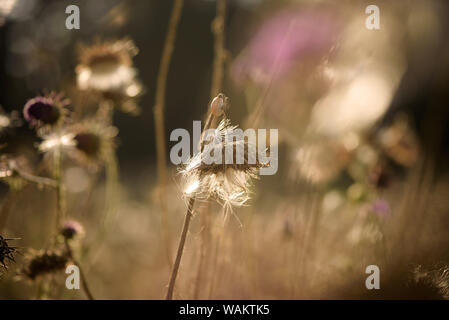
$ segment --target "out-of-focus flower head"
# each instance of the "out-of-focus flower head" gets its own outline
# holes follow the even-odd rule
[[[308,131],[323,136],[333,137],[351,132],[366,133],[379,121],[388,109],[405,71],[406,63],[403,33],[403,24],[396,10],[390,10],[384,9],[384,16],[381,29],[388,31],[373,32],[364,27],[366,16],[360,13],[358,7],[343,6],[346,17],[344,28],[341,33],[337,48],[330,58],[324,69],[325,74],[332,80],[332,85],[314,105],[311,113]]]
[[[214,198],[228,207],[244,205],[249,199],[249,193],[252,179],[258,177],[258,169],[264,166],[256,159],[252,159],[249,150],[252,148],[246,140],[238,138],[234,131],[237,127],[231,125],[229,119],[223,119],[213,133],[205,136],[203,148],[201,152],[191,158],[186,165],[181,171],[184,181],[184,192],[187,197],[196,197],[200,199]],[[222,161],[219,165],[215,163],[207,164],[203,160],[213,154],[222,153]],[[233,150],[233,159],[232,164],[225,164],[226,150]],[[243,163],[239,164],[236,160],[238,149],[243,150]],[[237,137],[237,141],[233,139]]]
[[[307,9],[295,7],[283,10],[277,13],[261,25],[259,29],[242,55],[238,58],[233,66],[233,73],[235,80],[239,81],[249,78],[254,81],[260,83],[266,83],[269,79],[271,75],[282,76],[285,72],[289,70],[294,63],[308,58],[309,56],[320,57],[329,52],[337,39],[339,31],[339,23],[336,16],[330,11],[325,9]]]
[[[390,206],[387,201],[380,199],[378,199],[373,202],[370,207],[371,212],[372,212],[377,216],[381,218],[387,218],[391,216],[391,210]]]
[[[88,120],[85,120],[70,127],[69,130],[73,138],[73,144],[74,148],[70,151],[76,159],[84,163],[98,165],[106,161],[114,150],[115,146],[114,140],[118,133],[118,129],[115,127],[104,123],[95,119]]]
[[[17,2],[17,0],[2,0],[0,3],[0,26],[2,26],[3,25],[5,20],[8,16],[13,10]]]
[[[42,250],[38,251],[34,250],[30,250],[25,256],[25,263],[24,267],[20,270],[20,276],[32,281],[39,277],[58,272],[64,269],[69,261],[70,260],[68,255],[66,252],[58,251],[52,251]]]
[[[293,152],[293,165],[291,172],[293,178],[299,177],[315,185],[322,185],[327,183],[336,178],[339,174],[347,165],[350,159],[350,152],[340,140],[328,140],[315,143],[306,144]]]
[[[6,20],[16,20],[24,19],[30,16],[34,10],[36,6],[37,0],[0,0],[0,28],[4,24]]]
[[[373,32],[364,28],[366,16],[357,8],[348,4],[342,4],[337,7],[323,2],[318,5],[310,6],[303,4],[278,13],[264,22],[248,46],[236,60],[233,66],[233,74],[236,81],[251,79],[253,84],[273,87],[265,100],[264,120],[268,126],[276,126],[284,131],[283,137],[294,144],[306,135],[331,139],[352,132],[359,134],[369,131],[381,118],[388,108],[406,67],[400,19],[391,12],[385,13],[382,28],[390,32]],[[245,92],[250,106],[260,93],[250,85]]]
[[[134,98],[140,95],[142,91],[142,86],[137,79],[137,71],[134,67],[132,58],[138,53],[138,49],[134,44],[132,40],[126,39],[121,40],[98,42],[90,46],[82,46],[79,51],[79,64],[76,68],[78,89],[83,90],[91,90],[97,92],[123,110],[129,112],[137,112],[137,106],[132,103]]]
[[[64,98],[62,94],[53,93],[43,96],[38,96],[28,101],[25,105],[23,110],[24,118],[31,126],[36,128],[40,131],[46,131],[57,128],[67,120],[68,111],[66,107],[70,104],[69,100]]]
[[[64,222],[61,228],[60,232],[63,237],[68,240],[79,238],[83,237],[85,233],[84,230],[83,226],[77,221],[73,220],[69,220],[65,222]]]
[[[389,76],[376,67],[372,69],[367,69],[350,80],[343,80],[318,101],[313,108],[309,127],[309,131],[321,135],[331,137],[338,135],[342,135],[350,131],[361,132],[365,132],[371,128],[384,114],[388,108],[394,93],[396,82],[388,77]]]

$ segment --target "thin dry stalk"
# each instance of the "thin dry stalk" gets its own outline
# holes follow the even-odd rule
[[[175,262],[173,266],[172,273],[171,273],[169,285],[166,297],[166,300],[172,300],[173,296],[174,288],[182,256],[189,227],[190,223],[193,213],[193,208],[195,204],[195,197],[189,198],[187,211],[186,213],[182,231],[178,246]],[[204,126],[200,141],[200,148],[203,149],[203,139],[204,133],[209,127],[211,122],[215,117],[209,109],[208,116],[208,120]]]
[[[172,9],[170,20],[160,63],[160,69],[157,79],[154,112],[157,158],[158,194],[160,200],[162,217],[162,226],[165,240],[167,256],[170,265],[172,265],[170,253],[170,236],[166,205],[165,204],[165,194],[167,182],[166,147],[165,142],[166,140],[164,118],[165,99],[168,75],[179,23],[181,16],[184,0],[176,0]]]
[[[172,272],[166,297],[166,300],[172,300],[173,296],[174,288],[183,252],[188,231],[190,223],[193,214],[193,210],[195,199],[193,196],[189,201],[187,211],[185,215],[185,218],[181,235],[179,242],[178,248],[175,261]]]
[[[212,30],[214,37],[214,57],[212,75],[210,97],[211,102],[222,90],[224,74],[224,65],[226,57],[225,40],[225,23],[227,3],[226,0],[218,0],[216,7],[216,16],[212,23]],[[203,236],[201,238],[200,260],[198,265],[196,281],[194,293],[194,299],[198,299],[202,279],[202,275],[205,262],[207,247],[206,242],[208,242],[210,238],[210,219],[202,219]],[[204,132],[210,128],[215,128],[217,125],[217,119],[210,113],[206,121]],[[210,208],[209,202],[206,209]],[[208,216],[206,212],[203,216]]]
[[[88,283],[82,268],[80,264],[74,257],[73,252],[69,243],[67,239],[65,239],[65,243],[66,249],[70,258],[76,266],[78,266],[80,272],[80,276],[82,284],[83,290],[90,301],[91,300],[95,300],[89,288]]]
[[[200,256],[197,270],[195,279],[195,283],[193,299],[195,300],[199,299],[201,289],[201,285],[203,280],[203,272],[204,268],[207,268],[209,246],[211,237],[210,228],[210,221],[211,217],[208,213],[211,203],[207,202],[204,208],[201,213],[201,226],[202,228],[200,246]]]
[[[57,200],[56,198],[57,203],[55,223],[55,232],[57,233],[62,222],[65,217],[65,198],[64,187],[62,179],[63,179],[62,174],[63,174],[62,170],[62,166],[63,158],[62,151],[59,146],[55,151],[54,156],[54,177],[56,181],[56,194]]]
[[[210,97],[212,99],[220,93],[223,85],[224,69],[224,61],[226,56],[225,47],[225,27],[226,5],[226,0],[218,0],[216,10],[216,16],[212,23],[212,31],[214,35],[214,57],[212,78],[211,87]]]
[[[229,215],[224,212],[224,219],[219,231],[219,232],[216,236],[216,238],[214,250],[214,256],[212,262],[212,269],[211,275],[212,279],[211,279],[209,288],[208,293],[208,299],[211,299],[216,285],[216,277],[218,266],[219,254],[222,249],[224,238],[225,233],[225,229],[227,225],[228,220],[228,216]],[[224,206],[223,211],[225,211],[225,207]]]

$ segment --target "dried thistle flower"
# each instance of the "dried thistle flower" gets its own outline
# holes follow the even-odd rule
[[[59,271],[64,269],[69,261],[70,260],[68,255],[66,252],[58,251],[51,251],[43,250],[37,251],[32,249],[26,256],[26,261],[25,265],[20,272],[20,275],[30,280],[34,280],[39,277]]]
[[[40,129],[52,129],[61,125],[66,119],[68,111],[66,107],[69,105],[69,100],[64,98],[62,94],[56,94],[54,92],[44,96],[38,96],[28,101],[24,107],[23,112],[25,120],[33,127]]]
[[[65,222],[64,222],[62,227],[60,231],[61,235],[66,239],[69,240],[83,237],[85,232],[83,226],[77,221],[73,220],[69,220]]]
[[[13,239],[9,239],[5,238],[0,235],[0,265],[5,269],[7,269],[7,262],[15,262],[14,254],[17,253],[17,248],[9,245],[8,242],[10,240],[15,240]]]
[[[227,206],[243,206],[249,199],[251,180],[258,177],[258,169],[265,166],[257,160],[250,151],[255,147],[249,143],[242,137],[235,133],[237,126],[231,126],[229,119],[223,119],[213,133],[205,137],[202,151],[190,159],[184,168],[181,169],[185,185],[184,192],[186,196],[201,199],[207,199],[212,197]],[[220,164],[215,163],[207,164],[204,159],[217,152],[222,154],[221,158],[222,160]],[[228,165],[225,160],[227,152],[232,151],[233,160]],[[243,160],[241,164],[236,160],[239,150],[243,152]]]
[[[83,90],[87,90],[97,92],[105,99],[113,102],[124,111],[133,113],[137,112],[137,107],[133,99],[142,93],[142,87],[140,83],[137,79],[137,71],[133,66],[132,58],[139,52],[132,40],[126,39],[113,41],[99,42],[91,46],[85,46],[81,47],[79,57],[80,63],[76,68],[78,89]]]
[[[98,165],[105,161],[113,153],[115,146],[114,139],[117,135],[118,131],[116,127],[108,125],[92,118],[91,120],[86,120],[71,127],[69,129],[73,137],[74,147],[71,154],[77,159],[85,163]]]

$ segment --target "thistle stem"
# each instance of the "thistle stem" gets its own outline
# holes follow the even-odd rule
[[[217,95],[222,88],[224,69],[224,61],[226,56],[225,51],[225,27],[226,5],[226,0],[217,0],[216,15],[212,23],[212,31],[214,35],[214,54],[213,69],[211,89],[210,95],[211,99]]]
[[[157,159],[157,171],[159,192],[159,196],[161,207],[161,213],[162,227],[166,244],[167,258],[171,266],[172,263],[170,253],[170,236],[166,205],[165,204],[165,194],[167,182],[166,147],[165,143],[166,139],[165,134],[164,113],[165,105],[165,99],[168,75],[179,23],[181,16],[184,0],[176,0],[172,9],[170,20],[160,63],[160,68],[157,79],[155,98],[154,113]]]
[[[207,253],[209,248],[207,246],[210,242],[211,237],[209,228],[210,224],[210,216],[208,211],[210,210],[210,203],[209,201],[200,213],[201,217],[202,233],[200,247],[200,253],[198,265],[196,273],[196,277],[195,284],[193,300],[198,300],[200,293],[200,288],[203,278],[203,270],[206,266],[207,271]]]
[[[80,274],[83,290],[90,301],[91,300],[95,300],[89,288],[88,283],[82,268],[80,264],[74,257],[73,252],[69,243],[67,239],[65,239],[65,243],[66,249],[70,258],[77,267],[79,268]]]
[[[14,166],[14,172],[18,174],[21,178],[29,182],[34,183],[38,185],[42,185],[48,187],[53,187],[53,188],[57,187],[57,184],[55,180],[49,178],[37,176],[34,175],[21,170],[21,169],[16,166]]]
[[[56,183],[57,208],[56,211],[55,228],[57,233],[60,226],[61,222],[65,217],[65,199],[64,188],[62,180],[62,151],[60,147],[55,150],[54,157],[54,176]]]
[[[224,64],[226,59],[225,38],[225,22],[227,5],[226,4],[226,0],[218,0],[216,6],[216,16],[212,23],[212,30],[214,37],[214,56],[212,76],[211,84],[210,99],[212,101],[214,97],[218,95],[223,88],[224,70]],[[194,299],[198,299],[202,277],[202,273],[206,258],[206,243],[210,237],[209,231],[210,219],[203,220],[203,229],[204,227],[203,235],[201,239],[200,260],[198,266],[194,294]],[[203,133],[200,140],[203,141],[205,132],[210,128],[215,128],[217,125],[217,118],[210,112],[205,123]],[[203,145],[201,145],[201,150],[203,149]]]
[[[98,244],[102,243],[107,234],[108,230],[111,225],[116,213],[119,200],[119,166],[116,154],[112,151],[105,163],[106,183],[106,196],[105,213],[102,219],[99,230],[97,236],[97,240]]]
[[[217,5],[217,14],[212,24],[212,30],[214,34],[214,52],[215,50],[211,90],[211,99],[221,90],[223,79],[223,64],[225,56],[224,47],[224,31],[226,8],[226,0],[218,0]],[[189,201],[187,211],[185,217],[183,228],[179,242],[177,253],[171,276],[167,293],[166,300],[173,300],[173,293],[177,275],[179,268],[190,223],[192,217],[192,213],[195,202],[195,198],[193,196]],[[210,112],[208,112],[208,116],[201,135],[200,144],[200,148],[202,151],[205,132],[212,126],[214,126],[214,121],[217,118]],[[163,157],[160,164],[165,166],[165,144],[163,144],[163,148],[160,153],[158,147],[158,155],[162,153]],[[164,137],[164,133],[162,129],[160,137]],[[160,122],[163,123],[163,116],[159,115],[161,117]],[[155,117],[158,115],[155,106]],[[159,156],[158,158],[158,169],[159,167]],[[160,111],[163,112],[162,105]],[[166,179],[166,174],[164,178]]]
[[[223,208],[224,218],[222,225],[219,230],[218,234],[216,235],[216,239],[215,244],[212,263],[212,270],[211,275],[212,279],[211,279],[209,288],[208,293],[208,299],[211,299],[213,292],[215,288],[216,282],[219,256],[219,252],[221,251],[223,245],[225,232],[225,229],[227,225],[228,219],[228,215],[225,210],[227,209]]]
[[[179,243],[175,261],[171,275],[168,289],[166,297],[166,300],[172,300],[173,296],[174,288],[182,256],[189,227],[190,223],[193,213],[192,214],[195,201],[195,198],[192,197],[189,201],[187,211],[185,217],[182,231]]]

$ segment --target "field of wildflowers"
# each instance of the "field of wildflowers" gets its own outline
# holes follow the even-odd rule
[[[449,43],[449,3],[443,0],[378,1],[379,28],[367,28],[372,1],[290,0],[117,0],[75,1],[79,12],[79,28],[67,29],[69,0],[0,0],[0,299],[449,299]],[[192,121],[201,121],[201,132],[188,141],[192,154],[180,164],[172,159],[177,142],[170,134],[180,128],[194,136]],[[253,157],[251,150],[262,143],[260,134],[255,141],[233,134],[240,129],[268,130],[263,151],[268,158]],[[381,288],[368,288],[369,266],[378,267]],[[68,278],[73,270],[79,277],[79,290],[70,289]],[[222,162],[204,162],[210,154],[219,155]],[[276,169],[269,175],[260,174],[276,162]]]

